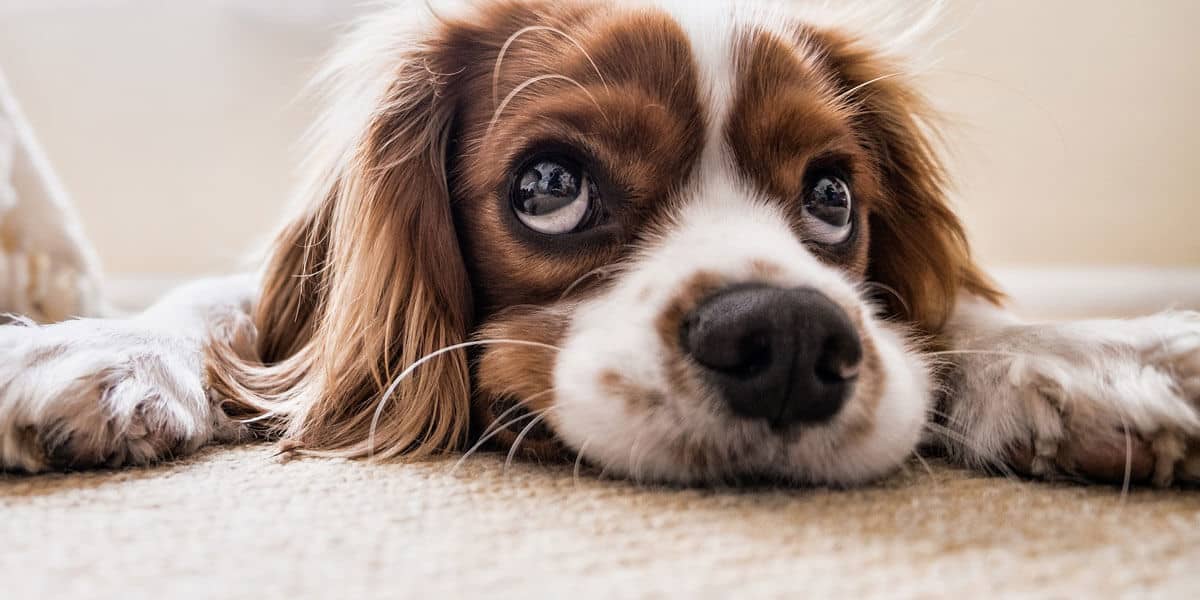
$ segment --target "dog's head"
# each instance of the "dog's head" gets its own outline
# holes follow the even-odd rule
[[[629,3],[510,0],[485,2],[415,23],[411,7],[372,16],[335,60],[327,78],[331,107],[315,132],[310,203],[279,239],[257,314],[260,365],[225,357],[215,371],[231,396],[282,419],[287,434],[307,450],[390,456],[456,448],[484,436],[536,455],[573,452],[610,472],[685,483],[762,475],[794,481],[852,483],[876,476],[898,465],[917,444],[930,404],[932,374],[906,335],[937,333],[961,289],[986,296],[993,294],[970,260],[960,225],[944,201],[942,173],[927,136],[926,108],[888,44],[873,44],[859,27],[879,24],[794,3],[748,7],[742,2]]]

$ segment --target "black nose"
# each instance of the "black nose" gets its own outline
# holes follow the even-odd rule
[[[707,299],[684,319],[681,329],[682,345],[707,372],[709,381],[717,388],[733,411],[742,416],[767,419],[773,426],[826,421],[838,413],[853,388],[862,358],[862,346],[855,328],[844,311],[825,295],[810,288],[786,289],[755,285],[729,288]]]

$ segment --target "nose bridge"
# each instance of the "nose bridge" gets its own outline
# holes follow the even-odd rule
[[[730,259],[775,256],[791,261],[804,262],[808,259],[814,259],[796,236],[790,225],[788,215],[776,202],[762,196],[730,169],[721,169],[714,172],[699,175],[681,194],[667,234],[658,250],[672,256],[681,254],[702,260],[709,256],[704,250],[710,248],[720,248],[722,256]]]

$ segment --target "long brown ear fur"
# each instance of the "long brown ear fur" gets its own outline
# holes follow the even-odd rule
[[[308,205],[277,237],[263,279],[261,297],[253,319],[258,332],[256,357],[231,345],[214,344],[209,353],[209,373],[214,390],[228,399],[228,413],[253,419],[303,453],[342,455],[414,456],[458,447],[468,434],[470,385],[466,354],[461,350],[438,355],[399,383],[384,408],[372,433],[372,420],[386,390],[402,369],[430,353],[466,340],[470,319],[470,289],[454,230],[444,164],[454,99],[432,66],[430,45],[400,45],[393,33],[375,36],[392,42],[389,48],[353,48],[335,69],[329,86],[345,86],[316,132],[318,149]]]
[[[859,105],[859,128],[875,146],[886,197],[873,207],[869,226],[871,239],[867,277],[892,289],[897,296],[881,295],[891,314],[903,317],[930,335],[940,331],[953,311],[959,294],[965,292],[998,304],[1004,298],[972,258],[962,224],[947,201],[945,172],[934,147],[934,115],[926,99],[907,83],[905,70],[881,57],[879,53],[851,39],[828,33],[812,34],[845,88]]]

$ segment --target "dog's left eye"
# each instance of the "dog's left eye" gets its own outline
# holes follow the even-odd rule
[[[841,178],[831,175],[819,177],[806,191],[804,202],[804,213],[810,229],[809,234],[815,242],[827,245],[839,244],[849,237],[852,227],[852,199],[849,187]]]
[[[564,234],[578,231],[586,227],[593,212],[593,206],[599,195],[596,185],[587,172],[573,162],[562,158],[541,159],[525,167],[513,186],[512,201],[515,213],[521,222],[535,231],[547,234]]]

